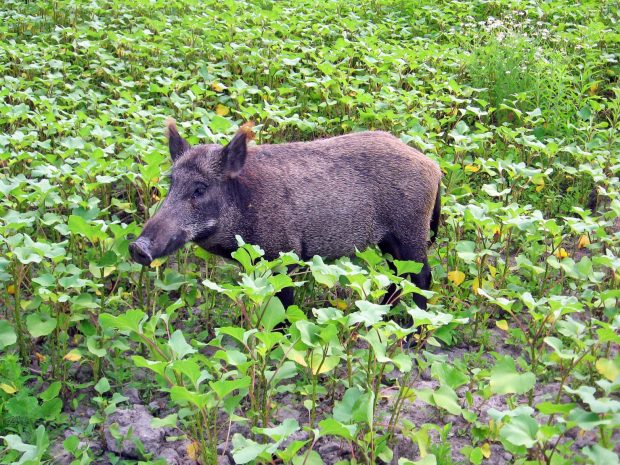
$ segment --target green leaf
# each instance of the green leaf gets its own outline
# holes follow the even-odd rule
[[[341,437],[347,440],[353,440],[357,429],[356,425],[346,425],[332,418],[328,418],[319,422],[319,431],[321,436],[329,436],[327,435],[337,436]]]
[[[146,318],[146,314],[139,310],[130,310],[120,316],[115,316],[108,314],[99,314],[99,323],[105,328],[116,328],[120,330],[132,331],[140,334],[142,333],[141,326],[142,321]]]
[[[53,332],[57,325],[57,319],[44,313],[35,313],[29,315],[26,319],[26,325],[31,335],[36,338],[37,337],[47,336]]]
[[[15,344],[17,340],[17,335],[14,329],[8,321],[4,320],[0,320],[0,350],[4,349],[4,348],[9,346]]]
[[[196,352],[196,350],[189,344],[186,341],[182,331],[177,329],[171,336],[168,345],[172,350],[178,359],[183,359],[185,356]]]
[[[360,311],[349,314],[349,325],[354,325],[362,322],[365,327],[369,327],[380,322],[385,314],[390,310],[390,305],[382,305],[376,304],[363,300],[358,300],[354,303]]]
[[[293,465],[325,465],[321,457],[316,451],[313,450],[308,453],[305,453],[299,456],[295,457],[292,461]]]
[[[215,133],[222,134],[226,134],[233,125],[229,120],[219,115],[215,115],[209,124],[209,128]]]
[[[103,394],[109,391],[110,389],[110,385],[108,380],[106,377],[102,377],[95,385],[94,388],[99,394]]]
[[[39,418],[39,405],[36,398],[28,395],[28,394],[22,391],[18,395],[11,397],[6,403],[6,409],[11,416],[17,418],[33,420]]]
[[[72,435],[68,437],[63,441],[63,446],[65,450],[75,455],[74,453],[75,453],[79,445],[80,440],[78,439],[80,438],[76,435]]]
[[[89,352],[96,356],[100,358],[105,356],[107,354],[107,350],[98,346],[99,342],[99,336],[89,336],[86,340],[86,344]]]
[[[39,394],[39,398],[44,401],[48,401],[52,399],[57,397],[60,392],[62,385],[63,384],[59,381],[54,381],[43,393]]]
[[[251,462],[257,458],[269,448],[269,444],[260,444],[250,439],[244,438],[240,433],[234,433],[232,440],[233,448],[232,455],[236,464],[243,464]]]
[[[274,441],[278,442],[286,439],[292,434],[299,430],[299,424],[297,420],[290,418],[286,418],[281,424],[275,427],[263,428],[253,428],[253,431],[259,434],[266,435]]]
[[[536,380],[535,376],[532,372],[517,373],[514,360],[507,356],[499,360],[495,366],[491,371],[490,382],[491,391],[496,394],[524,394],[534,387]]]
[[[591,461],[593,465],[620,465],[620,460],[617,454],[613,451],[604,448],[598,444],[593,444],[595,445],[584,447],[583,452]]]
[[[242,390],[248,388],[251,380],[249,376],[245,376],[239,379],[227,380],[220,380],[208,383],[210,386],[217,395],[219,399],[224,399],[228,395],[235,390]]]
[[[154,361],[148,360],[141,356],[132,356],[132,361],[133,359],[135,365],[140,368],[146,368],[151,370],[158,374],[163,376],[168,363],[163,361]]]
[[[284,321],[286,312],[282,303],[278,297],[271,297],[263,313],[262,318],[260,321],[261,326],[267,331],[271,331],[275,326]]]
[[[101,225],[95,225],[90,223],[86,220],[80,216],[74,215],[70,215],[68,221],[68,227],[71,232],[85,237],[94,243],[100,240],[104,240],[107,236],[105,232],[102,231]]]
[[[191,403],[199,408],[203,408],[207,406],[209,399],[208,395],[190,391],[186,388],[182,386],[173,386],[170,391],[170,396],[173,401],[181,405],[185,405],[187,403]]]
[[[187,359],[185,360],[176,360],[170,364],[171,368],[176,372],[186,375],[194,386],[197,387],[202,374],[200,367],[193,359]]]
[[[150,425],[154,428],[161,428],[165,427],[176,428],[178,421],[178,414],[170,414],[163,418],[153,418]]]
[[[54,420],[58,418],[62,411],[63,403],[61,399],[57,397],[48,401],[43,402],[39,408],[38,415],[48,421]]]
[[[404,458],[400,458],[397,465],[437,465],[437,457],[433,454],[429,454],[417,461],[412,461],[408,459]]]
[[[500,437],[512,444],[518,446],[523,446],[527,448],[533,447],[536,443],[536,438],[538,430],[538,423],[530,415],[519,415],[510,419],[509,423],[503,426],[500,430]]]
[[[431,375],[451,388],[456,389],[459,387],[468,383],[470,379],[467,375],[455,367],[449,365],[448,363],[436,361],[431,364]]]
[[[436,406],[442,408],[446,410],[450,413],[456,415],[460,414],[462,410],[458,403],[458,398],[454,390],[448,386],[443,385],[433,392],[433,399]]]
[[[393,262],[397,269],[397,275],[400,276],[411,273],[414,274],[420,273],[423,267],[423,264],[418,262],[412,261],[408,261],[394,260]]]

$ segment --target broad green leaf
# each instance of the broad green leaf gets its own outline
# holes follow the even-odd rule
[[[285,317],[285,310],[280,299],[276,297],[271,297],[262,315],[260,322],[263,328],[267,331],[271,331],[278,324],[284,321]]]
[[[376,304],[363,300],[357,300],[355,304],[359,311],[349,314],[349,325],[353,325],[361,323],[366,327],[369,327],[380,322],[385,314],[389,311],[390,307],[389,305],[382,305]]]
[[[176,428],[178,421],[178,416],[175,412],[175,414],[170,414],[163,418],[153,418],[150,425],[154,428],[164,428],[162,427]]]
[[[106,313],[99,315],[99,321],[102,326],[105,327],[135,332],[140,334],[142,333],[141,324],[146,317],[145,313],[139,310],[130,310],[125,313],[118,316],[114,316]]]
[[[59,381],[54,381],[56,382],[51,383],[47,389],[40,394],[39,395],[40,399],[44,401],[48,401],[52,399],[57,397],[60,392],[62,385],[63,384]]]
[[[95,385],[94,387],[96,391],[100,394],[104,394],[110,390],[110,385],[108,380],[106,377],[102,377]]]
[[[17,340],[17,335],[14,329],[8,321],[4,320],[0,320],[0,350],[4,349],[4,348],[9,346],[15,344]]]
[[[322,436],[338,436],[348,440],[352,440],[353,439],[357,429],[356,425],[346,425],[332,418],[328,418],[319,422],[319,431]]]
[[[518,415],[518,416],[511,418],[509,422],[500,429],[500,437],[514,445],[529,448],[533,447],[536,443],[536,438],[538,430],[538,422],[528,415]]]
[[[458,398],[454,390],[447,386],[443,385],[433,392],[433,399],[436,406],[442,408],[446,410],[450,413],[458,416],[461,412],[461,408],[458,403]]]
[[[189,344],[186,341],[182,331],[177,329],[171,336],[168,345],[172,350],[178,359],[183,359],[185,356],[196,352],[196,350]]]
[[[394,260],[393,262],[397,269],[397,275],[402,276],[410,273],[415,274],[419,273],[423,269],[423,264],[418,262],[412,261],[408,261]]]
[[[533,388],[536,381],[535,375],[530,372],[521,373],[517,372],[514,360],[509,357],[504,357],[497,361],[495,367],[491,370],[490,383],[491,391],[496,394],[524,394]]]
[[[52,333],[57,326],[57,322],[56,318],[50,316],[44,313],[34,313],[29,315],[26,319],[26,323],[28,330],[33,337],[39,337],[46,336]]]

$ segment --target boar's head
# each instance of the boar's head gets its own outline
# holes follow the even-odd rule
[[[157,258],[171,254],[190,241],[207,243],[221,231],[221,221],[226,215],[227,209],[234,208],[239,196],[239,184],[236,179],[244,165],[247,153],[247,140],[253,136],[250,124],[243,125],[227,146],[213,145],[200,145],[192,147],[180,135],[173,120],[168,121],[168,142],[173,163],[169,191],[159,210],[146,224],[138,239],[129,246],[132,258],[140,264],[147,265]]]

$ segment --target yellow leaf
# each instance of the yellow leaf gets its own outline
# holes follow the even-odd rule
[[[80,353],[76,350],[72,350],[64,356],[64,359],[68,361],[74,362],[79,361],[82,357]]]
[[[491,454],[490,444],[488,443],[484,443],[480,448],[483,455],[486,459],[490,458]]]
[[[428,303],[433,305],[438,304],[441,298],[440,294],[441,293],[437,292],[429,299],[428,298]]]
[[[7,291],[9,295],[14,295],[15,293],[15,286],[12,284],[7,287]]]
[[[616,380],[620,374],[620,367],[613,360],[602,358],[597,361],[595,366],[598,372],[610,381],[612,382]]]
[[[496,267],[493,266],[489,264],[488,267],[490,273],[493,278],[495,278],[497,271]]]
[[[288,359],[293,361],[304,367],[308,366],[303,353],[303,352],[293,349],[289,349],[286,354],[286,356]]]
[[[229,114],[230,110],[229,108],[221,104],[218,104],[215,111],[217,115],[221,116],[225,116]]]
[[[538,187],[535,188],[536,192],[541,192],[542,190],[545,186],[545,182],[543,178],[535,178],[531,181]]]
[[[467,164],[464,168],[466,172],[467,171],[474,173],[478,172],[480,169],[480,167],[476,165],[470,165],[472,164],[468,165]]]
[[[5,383],[1,383],[0,385],[0,389],[2,389],[5,393],[9,394],[13,394],[17,392],[17,388],[13,385],[9,385]]]
[[[218,82],[214,82],[211,84],[211,88],[215,91],[217,92],[221,92],[224,90],[224,86],[220,83]]]
[[[568,253],[567,252],[564,248],[560,247],[555,253],[555,256],[560,260],[568,257]]]
[[[186,450],[188,458],[194,461],[196,461],[198,456],[198,454],[200,447],[199,443],[197,441],[193,441],[186,446]]]
[[[154,260],[150,263],[150,267],[157,268],[161,266],[166,260],[166,257],[162,257]]]
[[[589,237],[586,235],[582,235],[579,239],[577,246],[580,249],[587,247],[590,243]]]
[[[38,360],[40,362],[44,362],[46,360],[46,356],[38,352],[35,352],[35,356]]]
[[[347,302],[341,299],[337,299],[335,303],[337,308],[340,310],[345,310],[349,307],[348,306]]]
[[[331,356],[323,357],[323,355],[318,353],[313,353],[311,360],[311,370],[314,375],[327,373],[333,369],[339,364],[340,360],[339,356]]]
[[[499,320],[497,321],[496,322],[496,326],[500,329],[504,331],[508,331],[509,328],[507,323],[506,320]]]
[[[474,292],[474,294],[479,295],[479,289],[483,287],[484,283],[484,281],[480,281],[480,280],[481,279],[477,278],[473,281],[472,286],[472,288]]]
[[[590,87],[589,92],[590,96],[592,96],[596,94],[599,87],[599,83],[598,82],[594,82]]]
[[[465,279],[465,275],[462,271],[456,270],[452,271],[447,274],[448,280],[452,282],[454,285],[459,286]]]

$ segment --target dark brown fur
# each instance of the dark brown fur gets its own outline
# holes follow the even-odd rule
[[[363,132],[310,142],[247,146],[248,129],[240,130],[228,146],[202,145],[190,147],[179,135],[174,125],[169,126],[169,143],[174,162],[171,189],[159,212],[147,223],[141,236],[132,248],[133,257],[142,263],[170,252],[189,240],[216,254],[227,256],[237,247],[235,236],[239,235],[247,242],[261,245],[268,259],[276,258],[279,252],[294,251],[305,260],[317,254],[327,258],[348,256],[374,243],[400,260],[415,260],[424,263],[423,272],[413,278],[415,283],[426,290],[430,284],[430,272],[427,261],[427,242],[432,219],[435,234],[439,215],[439,189],[441,172],[435,162],[388,133],[382,132]]]

